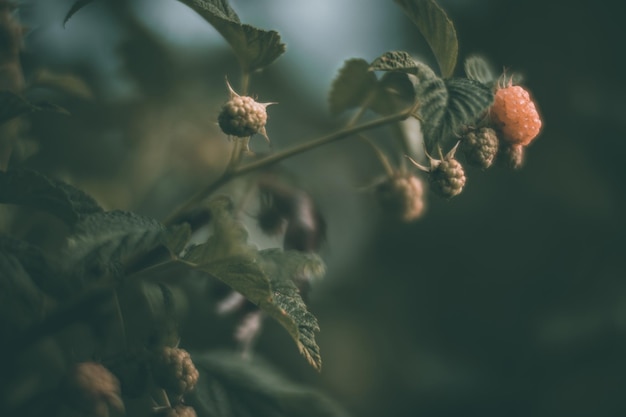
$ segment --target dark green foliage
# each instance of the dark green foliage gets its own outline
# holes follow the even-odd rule
[[[285,52],[285,46],[281,41],[279,33],[272,30],[268,31],[256,28],[250,25],[241,23],[239,18],[226,0],[178,0],[193,9],[215,28],[226,40],[230,44],[239,60],[244,71],[249,72],[261,69],[269,65]]]
[[[362,59],[353,58],[345,62],[338,75],[333,82],[330,92],[329,98],[330,110],[331,114],[337,115],[346,110],[363,105],[370,94],[374,91],[377,81],[375,74],[369,71],[369,66],[368,62]]]
[[[20,170],[16,171],[0,172],[0,203],[27,206],[51,213],[71,225],[88,215],[103,212],[102,208],[89,196],[80,190],[60,181],[55,180],[35,171]]]
[[[496,78],[494,74],[492,69],[487,61],[483,58],[479,56],[474,55],[467,58],[464,63],[464,70],[467,78],[477,81],[486,85],[490,86],[494,83]]]
[[[169,235],[167,229],[156,220],[129,212],[117,211],[97,213],[86,217],[76,224],[73,234],[69,237],[66,252],[66,265],[73,275],[79,278],[79,282],[86,283],[92,280],[97,280],[105,276],[114,277],[121,277],[125,266],[159,246],[167,246]]]
[[[319,257],[295,251],[270,250],[260,251],[247,243],[247,231],[235,218],[232,212],[232,204],[226,197],[218,197],[212,203],[213,233],[206,243],[190,248],[182,260],[190,267],[207,273],[219,279],[243,295],[286,328],[309,363],[317,369],[321,369],[321,357],[313,335],[319,329],[316,319],[306,308],[295,282],[299,279],[321,277],[324,271],[323,263]]]
[[[418,63],[413,59],[409,53],[402,51],[389,51],[374,60],[369,66],[369,70],[374,71],[400,71],[410,73],[415,73],[418,67]]]
[[[458,51],[458,42],[455,28],[452,22],[438,4],[433,0],[395,0],[409,17],[416,25],[431,48],[434,55],[438,63],[443,77],[448,77],[452,76],[457,61]]]
[[[40,111],[50,111],[67,114],[66,110],[52,103],[44,102],[34,104],[19,95],[7,90],[2,90],[0,93],[0,124],[19,116],[30,113]]]
[[[194,407],[199,417],[344,417],[348,415],[334,402],[312,389],[303,387],[284,378],[266,364],[258,359],[245,360],[238,355],[218,352],[194,356],[193,360],[201,375],[194,393],[187,402]]]

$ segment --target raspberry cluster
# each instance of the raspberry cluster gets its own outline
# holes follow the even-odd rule
[[[191,357],[187,351],[179,348],[163,347],[154,354],[151,365],[153,377],[157,384],[169,392],[177,396],[181,396],[194,389],[199,377],[199,373],[192,361]]]

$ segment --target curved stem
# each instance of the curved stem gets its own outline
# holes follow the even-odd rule
[[[386,174],[390,177],[392,176],[394,172],[393,168],[390,163],[389,160],[382,150],[370,139],[362,134],[358,134],[359,138],[368,144],[372,148],[385,170]]]
[[[377,119],[358,125],[341,129],[335,132],[301,144],[247,164],[234,166],[227,170],[216,180],[203,189],[199,191],[186,202],[172,213],[164,222],[167,225],[174,224],[188,211],[222,186],[235,178],[270,166],[291,157],[319,147],[345,138],[364,131],[405,119],[410,116],[415,111],[415,105],[411,107],[395,114]]]

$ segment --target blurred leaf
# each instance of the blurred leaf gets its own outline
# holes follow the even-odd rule
[[[43,317],[47,307],[51,305],[47,297],[35,284],[18,258],[6,250],[0,250],[0,332],[3,342],[7,341]]]
[[[166,235],[166,245],[170,250],[174,254],[178,255],[183,251],[190,239],[192,234],[190,225],[187,223],[183,223],[183,224],[171,226],[167,228]]]
[[[414,60],[409,53],[402,51],[389,51],[374,60],[369,67],[369,71],[399,71],[411,73],[415,71],[418,62]]]
[[[65,25],[73,15],[85,6],[94,1],[95,0],[77,0],[72,6],[71,8],[66,15],[63,22],[63,26],[66,26]]]
[[[474,80],[487,85],[491,86],[495,80],[495,76],[492,70],[487,61],[483,58],[479,56],[474,55],[467,58],[464,63],[464,68],[467,78]]]
[[[310,388],[300,386],[282,377],[273,369],[258,359],[247,360],[236,354],[217,352],[193,355],[193,360],[201,375],[195,390],[188,398],[188,403],[194,407],[199,417],[289,417],[293,416],[304,417],[346,417],[347,413],[327,397]]]
[[[35,71],[32,82],[33,87],[41,87],[50,88],[72,96],[87,100],[93,99],[94,95],[92,90],[83,79],[71,74],[66,74],[56,73],[46,69]]]
[[[66,110],[59,106],[48,102],[43,102],[35,104],[28,101],[24,98],[8,90],[0,90],[0,125],[12,119],[21,115],[38,111],[50,111],[65,114],[69,114]]]
[[[241,294],[285,327],[296,343],[300,351],[313,367],[319,370],[322,366],[318,347],[314,339],[314,332],[320,330],[315,317],[308,312],[294,281],[311,276],[323,275],[323,264],[319,257],[294,251],[271,250],[258,252],[253,246],[247,243],[247,233],[241,224],[236,219],[232,211],[232,204],[228,198],[218,198],[211,202],[212,223],[215,230],[206,243],[191,248],[182,259],[191,267],[205,272],[219,279]]]
[[[62,280],[59,279],[59,272],[58,268],[53,266],[49,260],[39,248],[24,241],[7,236],[0,235],[0,252],[13,256],[21,263],[25,271],[36,285],[45,292],[53,296],[64,296],[66,293]]]
[[[367,70],[369,66],[366,60],[354,58],[345,62],[332,84],[329,97],[330,111],[332,115],[337,115],[346,110],[363,105],[370,94],[375,91],[377,79],[375,74]]]
[[[456,64],[458,53],[458,42],[455,28],[452,22],[441,7],[433,0],[395,0],[409,17],[416,25],[429,45],[439,65],[443,77],[448,77],[452,76]]]
[[[168,233],[164,226],[154,219],[129,212],[115,211],[99,213],[86,217],[77,224],[73,233],[68,240],[66,252],[70,268],[75,268],[74,273],[79,275],[82,281],[98,278],[108,273],[115,275],[120,272],[124,264],[131,259],[147,253],[159,246],[167,246]]]
[[[26,206],[51,213],[71,225],[88,215],[104,211],[95,201],[95,200],[80,190],[68,184],[48,177],[35,171],[23,170],[15,170],[17,171],[0,172],[0,203]]]
[[[251,72],[260,69],[269,65],[285,52],[285,45],[281,42],[280,35],[275,31],[268,31],[256,28],[250,25],[242,24],[237,15],[226,0],[178,0],[198,13],[220,33],[232,47],[244,71]]]
[[[0,124],[23,114],[32,112],[36,110],[35,106],[22,97],[14,93],[7,90],[0,91]]]

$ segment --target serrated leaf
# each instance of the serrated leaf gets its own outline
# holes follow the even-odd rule
[[[244,296],[266,313],[275,319],[288,331],[307,360],[317,369],[321,369],[321,358],[313,333],[319,330],[316,319],[306,308],[295,282],[301,279],[312,280],[324,274],[323,262],[317,256],[294,251],[271,250],[259,251],[247,242],[247,234],[232,212],[232,204],[226,197],[216,199],[210,203],[214,230],[207,243],[190,248],[181,260],[190,267],[207,273],[219,279]]]
[[[318,256],[295,251],[283,251],[279,249],[269,249],[260,252],[261,260],[263,269],[270,279],[272,293],[271,306],[259,305],[263,310],[268,312],[286,328],[296,342],[301,354],[305,357],[314,368],[321,370],[321,358],[319,348],[315,340],[315,332],[319,332],[319,326],[316,317],[308,311],[295,282],[304,279],[310,281],[324,276],[325,272],[324,264]],[[303,278],[299,275],[311,275],[312,277]]]
[[[337,115],[346,110],[363,105],[367,99],[369,95],[375,92],[377,80],[376,75],[368,70],[369,65],[366,60],[354,58],[346,60],[332,84],[329,97],[330,111],[332,115]]]
[[[464,70],[466,75],[468,79],[474,80],[487,85],[492,85],[495,80],[495,76],[490,66],[487,61],[483,58],[479,56],[474,55],[467,58],[464,63]]]
[[[164,226],[154,219],[129,212],[115,210],[108,212],[94,214],[85,218],[76,224],[74,232],[69,238],[66,251],[67,263],[82,280],[97,279],[106,274],[117,275],[126,261],[148,252],[160,245],[166,246],[168,234]]]
[[[236,14],[226,0],[178,0],[195,11],[214,27],[232,47],[244,71],[249,72],[261,69],[269,65],[285,52],[285,46],[282,42],[278,32],[271,30],[263,30],[247,24],[242,24]]]
[[[445,12],[434,0],[395,0],[418,28],[422,35],[429,45],[439,65],[443,77],[448,77],[452,76],[457,61],[458,51],[458,41],[454,25]]]
[[[212,352],[192,356],[195,365],[201,374],[196,388],[186,399],[196,411],[199,417],[293,417],[347,417],[346,412],[325,396],[313,389],[301,386],[281,376],[269,365],[257,358],[246,360],[236,353]]]
[[[476,81],[463,78],[452,78],[444,81],[435,75],[425,64],[416,75],[419,81],[416,85],[416,98],[420,104],[419,110],[426,147],[432,153],[438,145],[443,149],[447,149],[457,140],[456,136],[464,125],[472,125],[480,118],[493,102],[493,93],[490,88]]]
[[[73,15],[85,6],[94,1],[95,0],[77,0],[72,6],[71,8],[66,15],[63,22],[63,26],[66,26],[65,25]]]
[[[54,215],[71,225],[88,215],[103,212],[102,208],[96,203],[94,199],[78,189],[66,183],[48,177],[35,171],[21,170],[17,171],[0,172],[0,203],[26,206],[45,211]]]
[[[370,64],[369,69],[371,71],[399,71],[412,73],[416,70],[417,62],[413,59],[409,53],[402,51],[389,51],[377,58]]]
[[[446,87],[448,91],[448,102],[443,122],[443,136],[458,134],[461,126],[475,123],[493,103],[494,95],[491,89],[480,82],[464,78],[453,78],[445,81]]]

